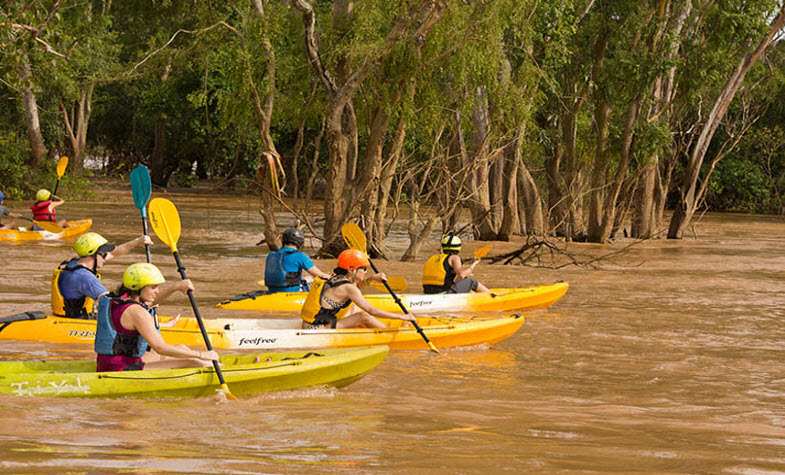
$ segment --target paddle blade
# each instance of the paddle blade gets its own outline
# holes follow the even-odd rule
[[[149,170],[144,164],[139,164],[130,172],[130,179],[134,204],[140,210],[144,210],[151,197],[152,185]]]
[[[356,223],[346,223],[341,227],[341,232],[345,242],[351,248],[367,252],[367,241],[364,233]]]
[[[238,400],[238,398],[230,392],[228,385],[225,383],[220,385],[220,387],[219,392],[220,392],[229,400]]]
[[[150,218],[150,223],[156,236],[170,248],[173,252],[177,252],[177,243],[180,237],[181,230],[181,226],[179,214],[174,204],[167,199],[161,198],[154,198],[149,203],[148,209]]]
[[[485,245],[475,250],[473,255],[477,259],[481,259],[487,255],[491,250],[492,249],[492,245],[488,244],[490,245]]]
[[[68,164],[69,159],[68,157],[64,155],[65,156],[61,156],[57,163],[56,170],[57,176],[59,180],[64,174]]]
[[[388,276],[387,282],[391,289],[396,292],[405,292],[408,286],[408,282],[406,281],[405,277],[401,276]],[[375,280],[370,280],[369,282],[372,287],[378,290],[383,291],[387,291],[383,283]]]
[[[33,221],[33,223],[44,230],[48,232],[57,234],[62,233],[64,229],[55,223],[47,221]]]

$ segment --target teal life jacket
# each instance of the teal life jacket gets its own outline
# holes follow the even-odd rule
[[[131,357],[142,357],[148,349],[148,343],[144,337],[136,331],[135,334],[119,333],[116,329],[112,316],[112,307],[125,304],[140,305],[151,313],[155,319],[155,327],[159,329],[156,313],[156,309],[149,310],[146,305],[134,301],[130,301],[108,295],[104,295],[98,299],[97,326],[94,348],[97,354],[106,355],[121,355]]]

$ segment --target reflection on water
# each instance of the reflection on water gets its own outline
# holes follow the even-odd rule
[[[6,473],[43,472],[301,473],[305,471],[356,472],[520,472],[777,473],[785,471],[785,334],[782,283],[785,272],[785,224],[771,217],[711,216],[696,227],[701,240],[644,242],[603,265],[603,270],[562,269],[557,271],[506,266],[478,266],[477,277],[490,286],[507,286],[567,280],[571,291],[553,310],[528,314],[525,326],[512,338],[495,346],[448,350],[437,356],[424,352],[397,352],[366,378],[342,390],[317,388],[255,397],[235,402],[219,402],[212,398],[173,400],[101,400],[21,399],[0,395],[0,469]],[[251,313],[222,312],[212,306],[225,297],[255,288],[261,274],[260,221],[255,202],[231,196],[173,195],[184,222],[180,250],[206,317],[255,316]],[[0,316],[47,306],[51,268],[71,255],[68,242],[0,246],[4,268],[0,278]],[[120,243],[140,233],[139,217],[128,192],[118,192],[93,203],[68,203],[63,211],[68,217],[92,216],[97,231]],[[39,358],[93,358],[90,348],[3,341],[0,345],[0,359]],[[403,275],[416,287],[422,263],[380,262],[387,273]],[[124,266],[143,257],[142,252],[108,265],[102,274],[111,288],[118,284]],[[160,243],[154,249],[154,260],[169,278],[178,278],[170,254]],[[581,253],[598,255],[624,245],[608,246],[572,244]],[[390,241],[390,254],[399,256],[406,245],[403,232]],[[178,297],[164,309],[169,313],[188,312],[187,300]],[[513,249],[516,244],[494,243],[494,253]],[[316,262],[323,270],[333,268],[334,260]]]

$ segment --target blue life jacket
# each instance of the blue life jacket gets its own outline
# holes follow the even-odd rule
[[[307,283],[302,279],[300,270],[293,272],[288,272],[284,269],[287,258],[301,251],[290,247],[284,247],[276,251],[271,252],[267,257],[265,263],[265,285],[272,290],[278,290],[294,287],[298,287],[292,291],[297,291],[307,287]]]
[[[97,326],[94,348],[97,354],[106,355],[121,355],[131,357],[142,357],[148,349],[148,342],[141,334],[131,335],[118,333],[112,321],[111,312],[113,306],[128,303],[138,304],[147,309],[145,305],[135,302],[126,301],[118,298],[113,298],[107,294],[98,299]],[[150,310],[150,313],[155,317],[156,309]],[[160,327],[156,317],[156,328]]]

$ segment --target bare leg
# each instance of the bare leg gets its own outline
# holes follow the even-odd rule
[[[364,312],[356,312],[342,319],[338,320],[336,328],[375,328],[382,329],[386,328],[386,325],[376,318]]]
[[[477,285],[476,292],[486,293],[490,292],[489,288],[488,288],[484,285],[482,283],[478,282]]]
[[[144,369],[164,369],[187,368],[207,367],[212,365],[212,362],[199,359],[185,358],[178,358],[168,357],[151,350],[144,355],[143,359],[145,363]],[[179,345],[177,346],[185,348],[185,345]]]

